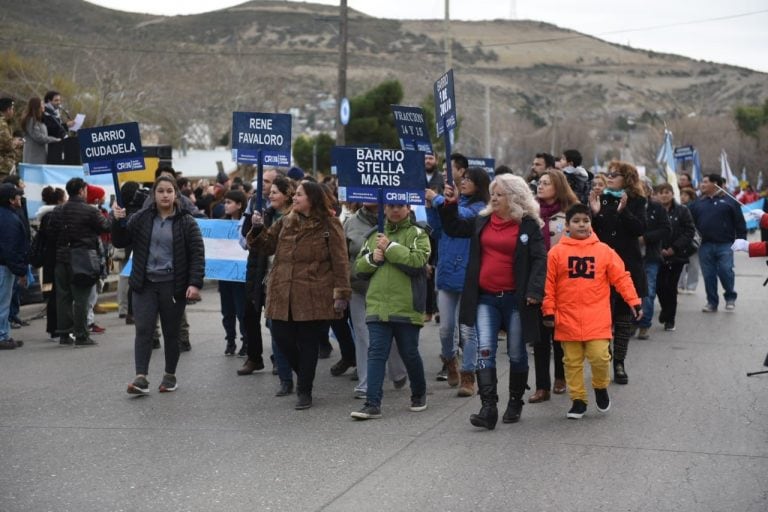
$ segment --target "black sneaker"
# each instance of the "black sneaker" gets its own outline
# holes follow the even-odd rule
[[[393,381],[394,388],[397,389],[401,389],[406,385],[407,381],[407,376],[405,376],[400,379]]]
[[[312,398],[311,394],[307,394],[303,393],[299,394],[297,392],[298,396],[298,400],[295,406],[295,410],[302,410],[310,408],[312,405]]]
[[[74,338],[72,334],[71,333],[69,334],[65,334],[60,336],[59,343],[61,345],[66,345],[68,346],[73,344],[74,342]]]
[[[610,408],[611,404],[607,389],[598,389],[594,389],[597,407],[598,411],[603,412],[607,412]]]
[[[95,346],[99,344],[96,341],[89,337],[85,337],[87,338],[75,339],[74,343],[75,347],[80,347]]]
[[[436,380],[439,381],[447,381],[448,379],[448,369],[446,364],[444,363],[441,370],[437,373]]]
[[[133,382],[134,383],[129,384],[126,391],[130,394],[141,395],[149,395],[149,383],[145,376],[137,376]]]
[[[344,374],[348,369],[356,366],[355,362],[348,361],[341,359],[330,368],[330,372],[332,376],[340,376]]]
[[[18,341],[17,341],[12,338],[8,338],[8,339],[1,341],[0,342],[0,350],[12,350],[17,348],[20,346]]]
[[[357,420],[380,419],[382,416],[380,407],[376,406],[370,405],[366,403],[359,411],[355,411],[350,414],[351,417]]]
[[[238,354],[239,357],[246,357],[247,355],[247,345],[246,343],[242,343],[239,351]]]
[[[233,356],[235,353],[236,349],[236,345],[234,341],[227,341],[225,350],[224,355],[229,356]]]
[[[178,386],[177,385],[177,381],[175,375],[165,374],[159,387],[159,392],[163,393],[172,392],[176,390]]]
[[[411,404],[409,408],[411,412],[418,412],[423,411],[427,408],[426,395],[415,397],[411,397]]]
[[[669,332],[674,331],[676,330],[675,323],[673,322],[666,322],[664,325],[664,330]]]
[[[573,400],[571,409],[567,412],[567,418],[572,419],[580,419],[585,415],[587,408],[587,403],[581,400]]]

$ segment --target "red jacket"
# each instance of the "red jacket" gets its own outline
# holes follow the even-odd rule
[[[749,244],[748,253],[750,257],[764,257],[768,256],[768,242],[754,242]],[[768,229],[768,214],[764,214],[761,218],[760,223],[760,228],[764,229]]]
[[[629,272],[625,270],[623,261],[611,247],[600,241],[593,232],[588,239],[578,240],[565,236],[548,252],[545,296],[542,306],[542,313],[546,316],[555,315],[555,340],[564,342],[569,341],[588,341],[598,339],[610,339],[612,320],[610,302],[610,287],[614,286],[629,306],[635,306],[641,304]]]

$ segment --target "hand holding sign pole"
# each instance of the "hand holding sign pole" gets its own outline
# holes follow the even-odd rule
[[[453,181],[451,163],[451,139],[450,134],[457,124],[453,71],[451,68],[435,82],[434,87],[435,108],[436,128],[438,136],[443,135],[445,141],[446,157],[445,161],[446,165],[446,180],[448,184],[453,185]]]
[[[239,163],[257,164],[257,210],[262,210],[263,194],[263,164],[267,164],[279,167],[290,167],[291,155],[291,127],[292,119],[290,114],[284,114],[249,112],[233,112],[232,145],[233,160]]]

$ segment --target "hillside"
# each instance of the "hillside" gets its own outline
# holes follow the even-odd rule
[[[60,74],[104,96],[104,102],[122,102],[121,111],[147,123],[156,123],[172,143],[191,126],[206,125],[215,139],[227,131],[232,110],[287,111],[292,108],[304,117],[301,128],[329,129],[333,119],[333,108],[317,109],[318,104],[335,96],[338,58],[338,7],[307,3],[256,1],[206,14],[168,17],[117,12],[77,0],[25,0],[0,13],[0,41],[21,56],[40,59],[51,74]],[[494,114],[513,115],[542,127],[553,119],[588,120],[639,117],[646,112],[666,118],[689,115],[714,116],[729,115],[736,104],[758,103],[768,96],[767,75],[741,68],[638,50],[614,44],[544,23],[499,20],[484,22],[453,22],[453,64],[459,113],[468,120],[466,132],[484,112],[484,88],[488,86]],[[384,79],[398,78],[404,85],[407,103],[418,104],[431,92],[434,80],[445,70],[441,21],[407,21],[376,19],[352,10],[349,25],[348,94],[356,95]]]

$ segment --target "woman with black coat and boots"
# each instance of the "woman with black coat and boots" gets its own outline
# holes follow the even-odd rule
[[[114,204],[113,215],[116,221],[112,223],[113,244],[121,249],[131,244],[133,251],[133,263],[129,280],[131,290],[136,332],[135,341],[135,357],[136,379],[127,387],[128,394],[145,395],[149,394],[148,370],[152,349],[152,337],[159,313],[165,344],[165,372],[159,388],[159,392],[171,392],[177,389],[176,369],[180,352],[178,339],[181,319],[188,301],[199,300],[204,277],[205,259],[203,239],[197,223],[188,210],[182,209],[175,179],[169,176],[159,176],[155,182],[151,193],[152,203],[135,214],[126,223],[126,209]]]
[[[647,229],[646,210],[646,200],[637,170],[632,164],[614,160],[608,165],[607,184],[600,195],[594,190],[590,195],[589,204],[593,214],[592,227],[598,238],[616,251],[623,261],[632,278],[638,296],[643,297],[647,294],[647,283],[639,241],[639,237],[643,236]],[[628,379],[625,364],[629,340],[633,329],[631,309],[616,291],[612,290],[613,353],[614,381],[618,384],[628,384]]]
[[[521,177],[505,174],[495,178],[490,186],[491,196],[489,204],[473,219],[461,219],[458,214],[457,197],[452,187],[446,186],[446,204],[439,210],[444,231],[451,237],[471,237],[469,259],[460,306],[459,322],[476,328],[478,341],[477,383],[482,405],[479,413],[470,416],[472,425],[493,430],[498,420],[497,404],[498,400],[496,358],[499,331],[503,328],[507,334],[507,350],[510,363],[508,406],[503,416],[504,423],[515,423],[520,419],[529,371],[526,344],[539,341],[540,305],[543,298],[546,273],[546,252],[541,228],[543,224],[539,215],[539,207],[527,183]]]
[[[671,235],[663,241],[661,253],[663,260],[658,274],[656,292],[660,305],[659,321],[663,324],[665,331],[674,331],[677,305],[678,283],[683,267],[689,261],[689,257],[696,252],[693,243],[696,231],[692,216],[688,208],[675,202],[674,197],[674,191],[671,185],[666,182],[654,188],[660,203],[666,209],[671,225]]]
[[[262,359],[261,312],[265,302],[266,280],[271,264],[269,255],[252,247],[249,251],[246,275],[246,327],[249,343],[253,340],[258,340],[259,350],[254,350],[249,344],[248,352],[248,358],[242,368],[237,371],[238,375],[248,375],[265,367]],[[270,205],[264,212],[263,219],[264,228],[269,228],[275,222],[289,213],[292,207],[292,199],[295,192],[295,186],[291,180],[283,176],[276,176],[271,184],[268,196]],[[287,396],[293,393],[293,378],[291,366],[272,338],[272,363],[280,381],[280,386],[275,396]],[[246,216],[242,233],[246,238],[252,227],[252,216]],[[271,321],[267,325],[271,328]]]

